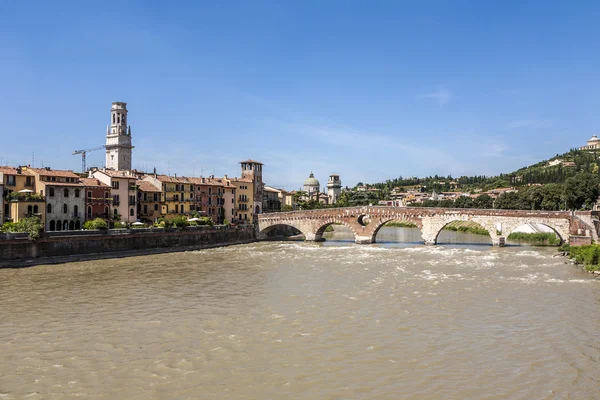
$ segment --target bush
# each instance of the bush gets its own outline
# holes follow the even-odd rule
[[[115,222],[114,225],[114,229],[123,229],[127,228],[127,227],[126,223],[122,222]]]
[[[20,220],[16,223],[8,222],[4,224],[0,227],[0,231],[4,233],[22,233],[24,232],[29,234],[29,239],[33,241],[37,240],[40,236],[40,232],[43,231],[44,227],[41,222],[40,218],[36,216],[27,217]]]
[[[83,226],[83,229],[88,230],[104,230],[108,228],[108,224],[107,221],[101,218],[94,218],[96,219],[86,221]]]
[[[596,244],[584,246],[569,246],[569,258],[574,259],[577,264],[583,264],[588,271],[596,270],[600,270],[600,245]]]
[[[172,219],[172,224],[176,227],[180,228],[184,228],[190,225],[190,223],[187,218],[188,217],[182,216],[177,216]]]
[[[554,233],[548,232],[529,233],[521,232],[512,232],[507,238],[508,240],[524,242],[539,245],[543,245],[556,246],[560,245],[560,239]]]

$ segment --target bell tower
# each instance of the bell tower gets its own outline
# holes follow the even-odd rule
[[[107,127],[106,144],[106,160],[105,167],[110,169],[119,170],[131,170],[132,164],[132,152],[131,127],[127,125],[128,114],[127,103],[121,102],[113,102],[111,109],[111,125]]]

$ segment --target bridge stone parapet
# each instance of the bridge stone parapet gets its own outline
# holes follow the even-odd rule
[[[327,225],[340,224],[349,228],[354,235],[356,243],[374,243],[378,231],[385,223],[395,220],[411,222],[421,230],[423,241],[427,244],[436,244],[440,232],[448,224],[454,221],[468,221],[477,223],[489,231],[493,245],[500,245],[509,234],[520,226],[530,223],[537,223],[545,225],[553,229],[563,242],[568,242],[570,235],[590,234],[594,240],[598,240],[591,212],[549,211],[467,209],[400,207],[369,206],[360,207],[334,208],[288,212],[260,214],[258,218],[258,237],[263,238],[269,230],[281,225],[290,225],[302,232],[308,241],[321,241]]]

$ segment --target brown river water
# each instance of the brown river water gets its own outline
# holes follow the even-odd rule
[[[568,399],[600,399],[600,280],[553,256],[557,249],[529,247],[488,247],[489,238],[444,231],[438,246],[420,246],[416,229],[383,228],[375,245],[354,245],[346,232],[335,232],[326,243],[265,242],[199,251],[0,270],[0,399]]]

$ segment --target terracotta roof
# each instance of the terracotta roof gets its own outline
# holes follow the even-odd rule
[[[9,166],[0,166],[0,172],[7,174],[15,174],[17,173],[16,168]]]
[[[72,171],[68,170],[55,170],[43,168],[28,168],[23,172],[29,172],[43,176],[65,177],[74,178],[79,178],[79,176]]]
[[[98,169],[97,171],[102,173],[110,177],[120,178],[131,179],[136,179],[136,177],[131,175],[129,171],[120,171],[108,169]]]
[[[253,180],[245,178],[231,178],[231,181],[234,182],[238,182],[253,183]]]
[[[95,178],[81,178],[80,181],[83,184],[87,187],[101,187],[110,188],[110,186],[106,184]]]
[[[182,177],[174,177],[166,175],[157,175],[157,179],[162,182],[165,183],[193,183],[189,181],[194,178]]]
[[[241,161],[240,164],[243,163],[251,163],[263,165],[262,163],[251,159],[249,159],[245,161]]]
[[[161,189],[158,188],[151,183],[147,181],[138,181],[137,180],[136,185],[138,185],[140,191],[145,192],[161,192]]]
[[[44,181],[40,181],[40,184],[42,184],[46,186],[60,186],[79,187],[84,187],[85,185],[81,183],[63,182],[54,182]]]

